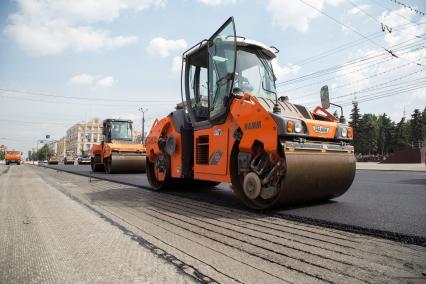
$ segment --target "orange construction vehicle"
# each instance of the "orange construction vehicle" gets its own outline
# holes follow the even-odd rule
[[[20,165],[22,161],[22,152],[18,151],[14,149],[7,149],[5,152],[5,161],[6,165],[8,165],[12,163],[17,163],[15,164]]]
[[[103,122],[103,139],[101,143],[93,146],[90,152],[91,166],[93,172],[106,170],[104,171],[109,174],[114,173],[145,172],[146,151],[143,144],[137,144],[133,143],[132,128],[132,120],[110,119],[105,119]]]
[[[182,96],[186,98],[176,109],[165,118],[155,121],[146,140],[147,156],[147,175],[150,185],[157,190],[172,186],[187,185],[189,180],[198,185],[211,186],[221,182],[232,184],[231,188],[237,197],[249,207],[259,209],[325,200],[337,197],[345,193],[352,183],[355,172],[354,148],[350,145],[353,131],[346,123],[342,113],[338,119],[326,110],[330,106],[328,89],[325,85],[321,90],[322,106],[310,111],[304,106],[292,103],[285,97],[277,97],[272,62],[279,50],[236,35],[234,21],[231,17],[210,39],[202,41],[183,53]]]

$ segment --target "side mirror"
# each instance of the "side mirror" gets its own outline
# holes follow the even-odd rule
[[[324,109],[328,109],[330,107],[329,94],[328,86],[326,85],[324,85],[321,89],[320,93],[321,103],[321,104]]]

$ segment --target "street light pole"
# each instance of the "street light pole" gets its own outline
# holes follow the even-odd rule
[[[142,129],[141,140],[141,144],[143,144],[144,140],[144,128],[145,120],[144,115],[146,111],[147,113],[148,109],[143,109],[145,108],[140,107],[138,110],[142,112]]]

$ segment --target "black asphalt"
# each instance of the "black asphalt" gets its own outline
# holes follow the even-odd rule
[[[387,233],[399,235],[419,237],[422,243],[426,238],[426,172],[394,171],[378,171],[358,170],[353,184],[346,194],[336,199],[322,204],[315,204],[294,208],[287,208],[267,213],[312,223],[320,223],[327,226],[345,229],[347,227],[354,231],[358,229],[364,233],[370,231],[374,234],[382,235]],[[175,189],[164,193],[173,194],[199,201],[209,202],[239,209],[245,209],[235,197],[227,184],[222,184],[213,189]],[[123,183],[140,187],[150,188],[145,174],[121,174],[109,175],[102,173],[92,174],[89,166],[66,165],[49,165],[48,167],[75,173]]]

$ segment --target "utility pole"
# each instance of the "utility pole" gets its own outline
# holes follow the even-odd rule
[[[142,112],[142,127],[141,140],[141,144],[145,143],[144,142],[144,128],[145,120],[144,115],[146,111],[147,113],[148,109],[143,109],[145,108],[140,107],[138,110]]]

